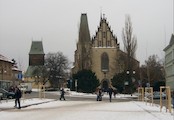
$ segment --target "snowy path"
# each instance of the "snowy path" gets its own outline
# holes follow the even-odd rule
[[[171,113],[166,113],[164,109],[162,113],[160,110],[158,106],[153,106],[147,105],[143,102],[112,102],[114,103],[106,102],[86,101],[54,101],[46,103],[37,105],[35,105],[24,108],[20,110],[16,109],[12,109],[0,112],[0,120],[52,120],[173,120],[173,115],[172,117]],[[5,107],[5,102],[4,104],[0,104],[0,107]],[[10,102],[8,105],[10,106]],[[11,104],[12,106],[14,103]],[[38,100],[33,100],[36,101]]]

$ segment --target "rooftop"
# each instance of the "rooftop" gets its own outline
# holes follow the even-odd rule
[[[13,61],[4,56],[0,54],[0,61],[4,61],[8,62],[13,63]]]
[[[32,41],[31,49],[30,50],[29,54],[44,54],[43,46],[42,41]]]

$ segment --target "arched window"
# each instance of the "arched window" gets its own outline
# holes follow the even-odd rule
[[[105,51],[101,56],[101,69],[104,73],[105,72],[109,71],[109,58],[107,53]]]

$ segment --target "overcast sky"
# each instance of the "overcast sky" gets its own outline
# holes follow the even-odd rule
[[[98,25],[99,27],[100,15],[101,13],[105,15],[113,32],[117,37],[120,44],[121,49],[123,50],[122,34],[122,28],[124,27],[125,17],[126,13],[130,15],[133,26],[133,32],[137,37],[138,46],[136,54],[136,58],[140,61],[140,64],[144,64],[144,62],[149,55],[157,54],[160,59],[164,58],[164,54],[163,50],[169,43],[171,35],[173,32],[173,0],[0,0],[0,54],[4,55],[10,59],[14,58],[17,62],[21,64],[22,71],[27,69],[29,56],[28,55],[30,49],[32,40],[43,40],[44,53],[52,52],[56,52],[61,51],[64,55],[68,57],[71,62],[75,61],[74,60],[74,52],[76,48],[76,43],[78,39],[78,27],[80,20],[81,13],[87,13],[90,32],[91,36],[95,35]]]

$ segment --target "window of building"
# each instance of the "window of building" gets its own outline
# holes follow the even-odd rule
[[[109,71],[109,58],[107,53],[105,51],[101,56],[101,69],[104,73],[105,72]]]
[[[101,46],[101,41],[99,41],[99,45],[97,46],[101,47],[102,45]]]
[[[103,38],[106,38],[106,32],[103,32]]]
[[[107,46],[111,46],[111,42],[109,41],[107,41]]]

